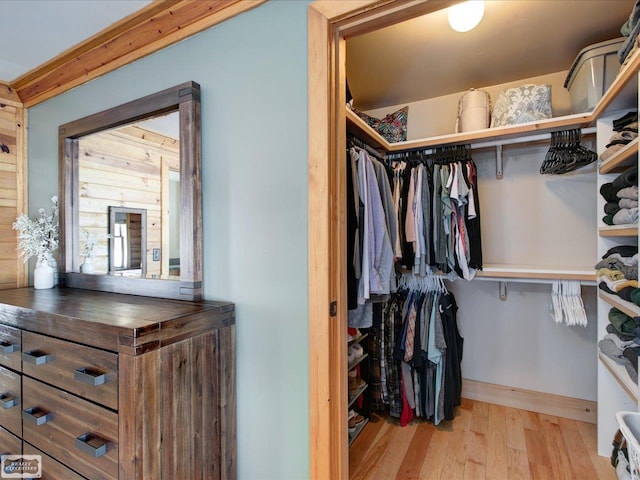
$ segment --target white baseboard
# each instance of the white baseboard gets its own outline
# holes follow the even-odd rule
[[[462,384],[462,397],[466,398],[540,413],[597,424],[597,402],[569,397],[522,389],[463,379]]]

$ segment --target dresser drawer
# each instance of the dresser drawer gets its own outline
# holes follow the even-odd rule
[[[118,419],[116,413],[70,394],[27,377],[23,377],[23,436],[24,440],[81,474],[93,480],[118,479]]]
[[[117,354],[25,331],[22,336],[22,346],[23,372],[28,375],[34,377],[101,404],[113,409],[117,409]]]
[[[21,375],[0,366],[0,425],[18,436],[22,436],[21,405]]]
[[[86,479],[65,466],[40,450],[25,442],[23,449],[24,455],[40,455],[42,459],[42,473],[41,480],[86,480]]]
[[[7,430],[1,427],[0,428],[0,455],[18,455],[22,454],[22,443],[21,439],[17,437]]]
[[[17,371],[21,371],[21,360],[20,356],[21,346],[21,330],[10,326],[0,325],[0,365],[10,368]]]

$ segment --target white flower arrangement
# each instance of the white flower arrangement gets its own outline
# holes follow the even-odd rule
[[[98,240],[87,231],[84,232],[85,237],[84,241],[84,245],[82,253],[85,259],[89,259],[93,258],[95,254],[95,250],[98,244]]]
[[[25,262],[30,258],[36,256],[39,262],[46,261],[48,254],[53,253],[58,247],[59,230],[58,221],[58,197],[54,195],[51,199],[52,205],[51,214],[47,216],[44,208],[38,209],[39,217],[35,220],[31,219],[25,214],[20,214],[12,225],[14,230],[18,230],[18,245],[17,250]]]

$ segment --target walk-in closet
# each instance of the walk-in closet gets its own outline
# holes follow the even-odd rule
[[[354,480],[374,478],[607,478],[623,478],[610,459],[619,440],[617,411],[638,412],[637,351],[634,317],[640,320],[637,269],[637,130],[639,51],[636,43],[638,11],[633,0],[572,1],[487,0],[480,23],[469,32],[455,32],[448,21],[449,2],[398,2],[383,7],[320,11],[339,35],[335,47],[336,110],[335,126],[340,151],[335,154],[334,179],[342,207],[334,211],[341,220],[331,239],[343,265],[336,266],[332,312],[340,323],[328,333],[329,342],[342,338],[342,344],[327,347],[333,356],[329,390],[340,397],[340,421],[336,472]],[[627,332],[613,329],[626,321]]]

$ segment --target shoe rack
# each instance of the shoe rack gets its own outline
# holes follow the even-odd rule
[[[364,350],[361,343],[369,334],[363,333],[356,329],[357,334],[348,340],[348,413],[348,422],[349,446],[362,431],[369,420],[352,409],[354,404],[367,388],[368,384],[358,375],[356,367],[369,356]]]

